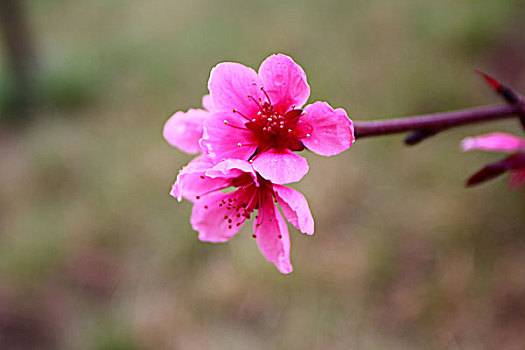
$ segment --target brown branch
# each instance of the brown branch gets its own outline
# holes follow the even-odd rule
[[[516,105],[498,105],[454,111],[435,113],[401,118],[367,121],[357,121],[354,125],[356,138],[376,136],[418,131],[423,130],[427,133],[433,132],[433,134],[458,126],[501,119],[514,117],[520,113],[520,106]]]

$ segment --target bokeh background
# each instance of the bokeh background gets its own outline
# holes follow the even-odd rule
[[[248,227],[227,244],[200,243],[189,225],[190,203],[178,203],[167,194],[178,170],[192,158],[169,146],[161,137],[163,124],[173,112],[199,106],[211,68],[220,61],[237,61],[256,68],[270,54],[280,52],[290,55],[306,70],[312,90],[311,100],[326,100],[333,106],[344,107],[355,121],[449,110],[501,102],[473,71],[483,69],[523,92],[525,88],[525,4],[519,0],[351,0],[223,0],[78,0],[28,0],[21,2],[29,30],[31,72],[22,96],[16,92],[15,70],[4,40],[0,51],[0,349],[521,349],[525,341],[525,200],[523,192],[508,191],[505,177],[472,189],[462,187],[468,175],[500,155],[478,152],[463,154],[457,148],[461,137],[497,130],[522,134],[518,123],[512,120],[455,129],[410,148],[402,145],[402,135],[360,140],[345,154],[329,158],[306,154],[312,170],[296,187],[307,196],[316,222],[316,235],[307,238],[291,227],[293,274],[282,276],[259,252]]]

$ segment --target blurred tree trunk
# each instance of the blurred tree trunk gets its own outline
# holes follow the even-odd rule
[[[8,104],[7,110],[19,119],[29,116],[35,105],[36,92],[35,90],[37,65],[35,51],[31,35],[29,23],[26,15],[24,5],[22,0],[0,0],[0,30],[4,39],[6,51],[6,56],[12,82],[12,92]]]

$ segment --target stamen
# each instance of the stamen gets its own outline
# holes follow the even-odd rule
[[[269,104],[272,105],[271,101],[268,95],[264,89],[264,87],[259,88],[262,90],[265,95],[267,99]]]
[[[247,129],[243,127],[238,126],[230,124],[227,120],[224,120],[224,124],[233,128],[240,129],[240,130],[244,130],[246,131]]]
[[[259,108],[261,112],[263,109],[263,108],[257,100],[250,95],[247,95],[248,98],[252,99]]]
[[[233,113],[236,113],[240,115],[247,120],[250,121],[250,118],[249,118],[241,113],[236,109],[233,109]]]

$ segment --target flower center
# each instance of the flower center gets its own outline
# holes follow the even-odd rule
[[[285,113],[281,115],[273,106],[269,97],[265,90],[261,88],[267,98],[264,102],[261,97],[257,100],[248,94],[248,97],[258,106],[258,110],[255,116],[248,117],[234,109],[233,112],[238,114],[247,120],[244,124],[244,129],[252,132],[256,140],[258,148],[258,154],[269,149],[289,149],[293,151],[300,151],[305,148],[300,139],[309,138],[313,128],[299,119],[304,115],[303,110],[297,109],[292,105],[290,109]],[[240,128],[229,124],[225,120],[225,124],[233,127]],[[244,146],[240,143],[239,146]]]
[[[231,181],[228,186],[215,189],[209,192],[219,191],[228,187],[237,187],[234,191],[230,193],[218,202],[214,203],[224,211],[222,219],[227,222],[230,230],[243,224],[245,220],[249,220],[255,210],[260,210],[265,201],[269,198],[275,199],[272,183],[257,174],[257,186],[251,175],[246,172]],[[196,196],[196,200],[200,200],[202,195],[203,197],[207,193]],[[262,221],[256,222],[256,227],[260,226]],[[208,205],[204,205],[205,210],[211,209]],[[273,216],[267,219],[272,223]],[[282,239],[282,235],[280,233],[277,238]],[[260,217],[256,214],[255,218],[256,220]],[[251,236],[256,239],[256,233]],[[201,179],[205,179],[205,176],[201,176]]]

